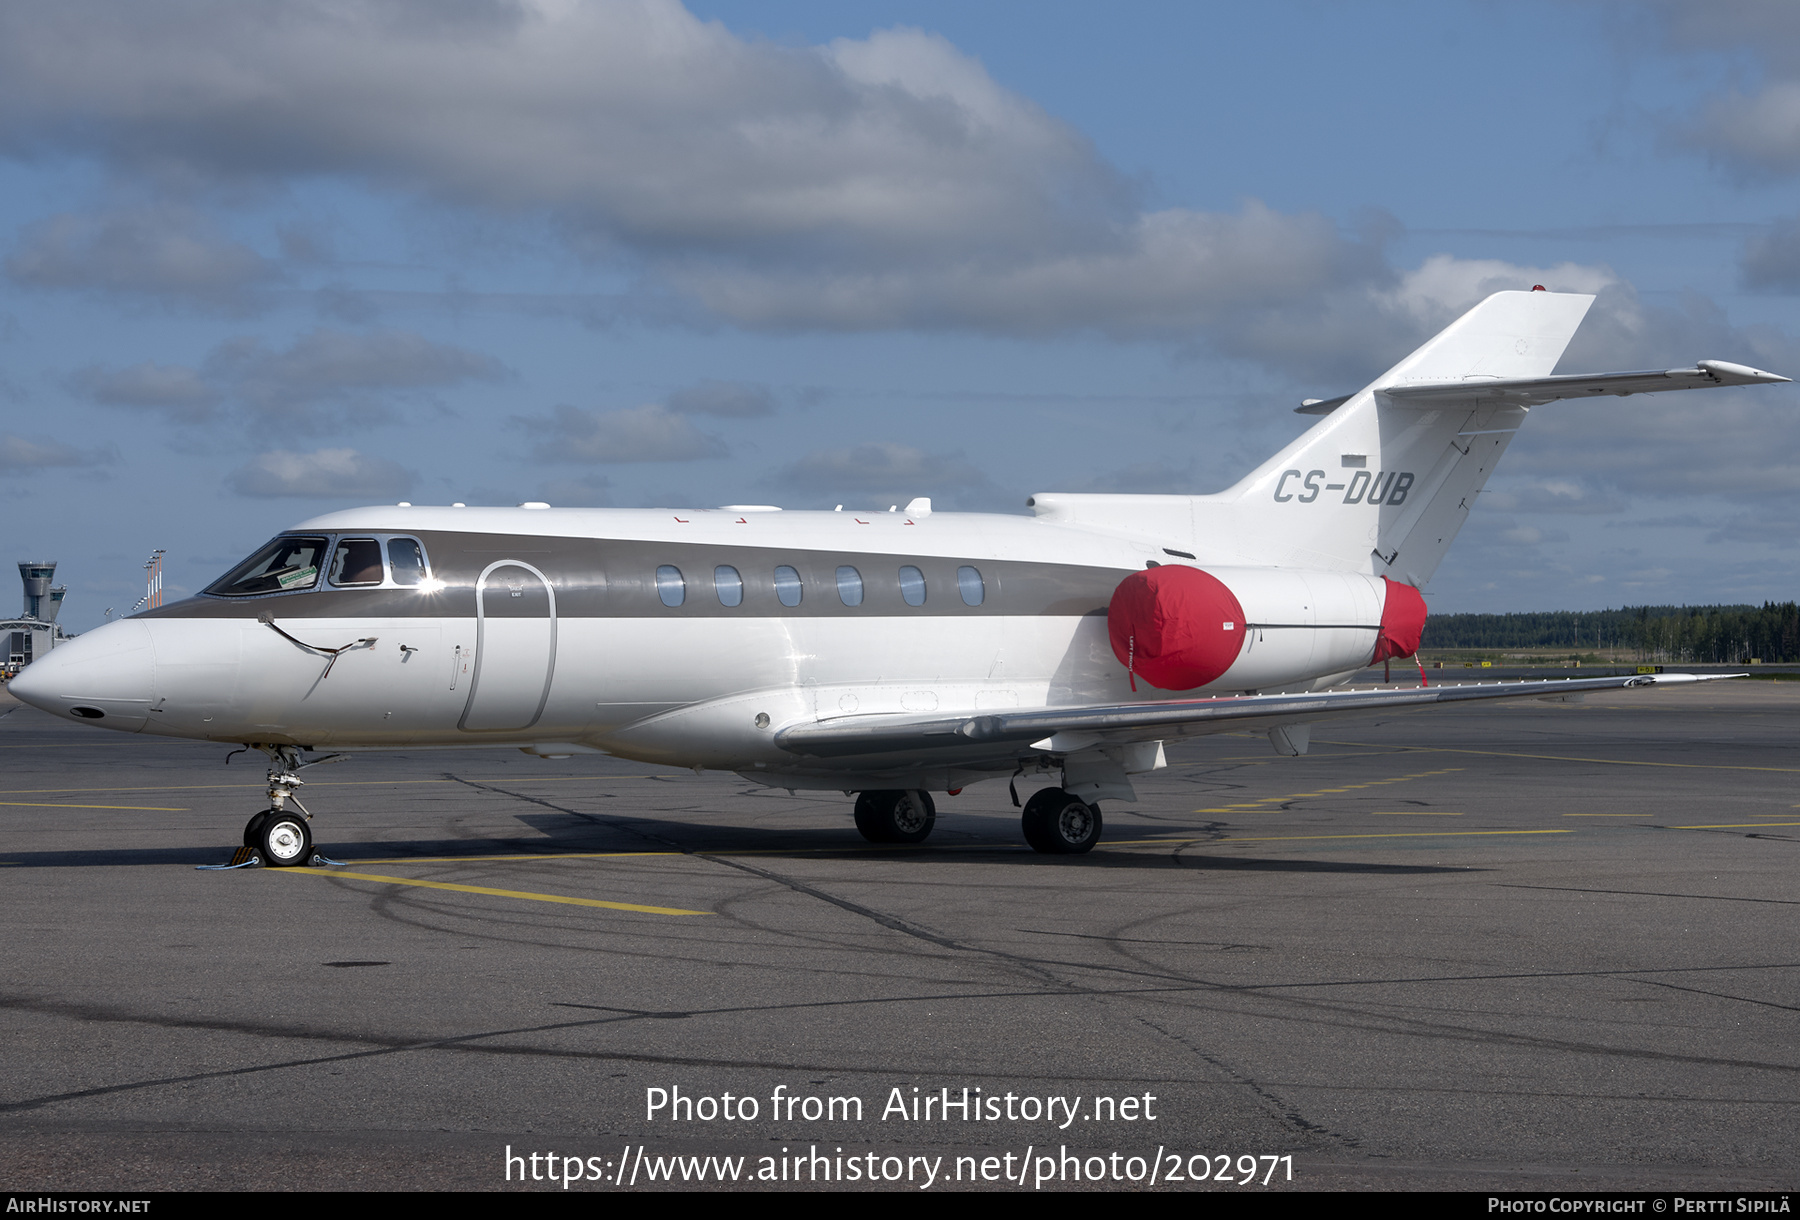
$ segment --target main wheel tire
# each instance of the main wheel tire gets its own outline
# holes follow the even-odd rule
[[[857,833],[871,842],[887,842],[881,832],[885,822],[882,818],[882,803],[894,795],[889,792],[858,792],[857,797]]]
[[[928,838],[935,826],[935,806],[930,794],[922,790],[902,790],[889,809],[890,841],[909,844],[916,844]]]
[[[245,847],[254,849],[259,848],[261,832],[269,817],[275,812],[271,809],[266,809],[252,816],[246,824],[243,834],[243,843]]]
[[[935,807],[930,794],[922,790],[877,790],[860,793],[855,807],[855,822],[860,833],[870,842],[915,844],[924,841],[935,826]]]
[[[285,867],[305,864],[312,854],[312,835],[304,817],[282,813],[278,814],[271,812],[261,828],[255,847],[261,852],[264,864],[273,867]]]
[[[854,809],[854,821],[859,832],[868,842],[877,843],[889,841],[884,836],[884,821],[880,811],[884,798],[892,797],[892,793],[880,791],[865,791],[858,794]]]
[[[1091,850],[1101,837],[1103,822],[1100,809],[1059,788],[1040,790],[1027,801],[1021,819],[1024,836],[1033,850],[1048,854],[1080,854]]]

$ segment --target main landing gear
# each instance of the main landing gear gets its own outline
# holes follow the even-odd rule
[[[1061,788],[1046,788],[1033,795],[1024,806],[1022,817],[1023,834],[1033,850],[1048,854],[1082,854],[1094,848],[1104,828],[1100,808]],[[858,793],[854,816],[858,831],[870,842],[916,844],[925,841],[935,825],[935,807],[929,793],[922,790],[875,790]]]
[[[1048,854],[1080,854],[1091,850],[1101,836],[1103,823],[1099,806],[1089,804],[1061,788],[1047,788],[1037,792],[1025,803],[1021,819],[1024,836],[1033,850]]]
[[[306,864],[313,856],[313,838],[308,824],[312,816],[293,792],[305,783],[296,774],[301,768],[339,760],[343,755],[331,755],[309,761],[301,761],[299,749],[291,746],[257,746],[272,760],[267,775],[270,807],[252,816],[246,824],[243,839],[245,848],[257,854],[266,865],[274,867],[286,867]],[[299,816],[286,811],[290,801],[299,811]]]
[[[916,844],[924,841],[930,834],[935,824],[935,806],[929,794],[922,790],[877,790],[858,793],[854,815],[857,829],[869,842]]]

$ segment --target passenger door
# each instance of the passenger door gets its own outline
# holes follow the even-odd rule
[[[556,648],[556,597],[548,579],[536,568],[519,560],[501,560],[487,566],[477,583],[477,628],[476,653],[467,704],[458,727],[471,732],[519,731],[535,724],[543,712],[553,678]]]

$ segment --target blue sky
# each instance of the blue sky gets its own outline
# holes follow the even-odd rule
[[[1707,356],[1800,373],[1800,7],[1785,3],[1313,4],[494,3],[0,3],[0,494],[15,559],[59,559],[70,627],[87,628],[139,598],[143,555],[166,547],[170,591],[194,591],[280,528],[322,511],[371,502],[877,506],[928,494],[939,507],[1014,512],[1038,490],[1217,491],[1299,431],[1298,400],[1349,392],[1491,290],[1542,283],[1601,295],[1562,371],[1671,367]],[[1540,408],[1426,593],[1435,613],[1794,598],[1800,589],[1792,497],[1800,487],[1800,392],[1783,387]]]

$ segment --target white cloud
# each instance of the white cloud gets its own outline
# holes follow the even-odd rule
[[[715,312],[747,326],[771,329],[964,328],[993,333],[1028,335],[1092,328],[1119,337],[1178,336],[1231,320],[1238,314],[1310,300],[1327,290],[1383,278],[1379,250],[1344,240],[1329,220],[1317,215],[1284,216],[1252,201],[1234,216],[1175,209],[1069,230],[1059,245],[1015,253],[1000,245],[977,249],[985,235],[972,232],[934,251],[886,263],[796,260],[778,267],[694,260],[665,269],[669,278]]]
[[[218,346],[206,361],[208,375],[231,385],[235,394],[256,411],[287,417],[297,408],[329,401],[351,402],[368,395],[392,395],[448,387],[474,380],[498,380],[505,371],[495,359],[454,346],[437,343],[413,332],[385,329],[361,333],[320,327],[298,338],[285,350],[268,351],[257,339],[237,339]]]
[[[1552,291],[1597,293],[1619,282],[1608,269],[1565,263],[1549,267],[1534,267],[1486,259],[1464,259],[1441,253],[1427,258],[1415,269],[1321,293],[1289,305],[1234,313],[1218,327],[1221,348],[1292,372],[1310,374],[1319,380],[1319,398],[1352,391],[1395,363],[1493,292],[1543,286]],[[1597,305],[1582,329],[1584,335],[1604,311]]]
[[[1788,515],[1771,515],[1767,513],[1739,513],[1720,523],[1705,539],[1708,546],[1733,546],[1745,543],[1762,544],[1788,550],[1800,547],[1800,530]]]
[[[1706,150],[1714,159],[1742,177],[1784,177],[1800,170],[1800,81],[1775,81],[1753,94],[1731,93],[1710,101],[1684,133],[1688,141]]]
[[[996,491],[986,473],[957,454],[934,454],[903,444],[883,441],[807,453],[777,472],[771,482],[776,487],[843,498],[852,507],[877,509],[905,503],[916,496],[945,496],[986,505]]]
[[[59,214],[28,226],[4,266],[13,282],[30,287],[151,295],[236,313],[251,308],[250,290],[275,279],[275,267],[250,248],[228,237],[207,216],[187,208],[157,206],[88,215]]]
[[[1735,500],[1756,499],[1774,494],[1786,498],[1800,491],[1800,429],[1796,429],[1796,400],[1792,392],[1753,388],[1694,392],[1685,395],[1626,399],[1609,408],[1596,403],[1567,404],[1558,417],[1532,421],[1538,434],[1530,464],[1534,472],[1580,475],[1623,491],[1661,499],[1686,494],[1716,495]]]
[[[1800,292],[1800,215],[1777,221],[1765,231],[1746,242],[1739,262],[1745,285],[1753,289],[1793,293]]]
[[[1575,515],[1610,515],[1625,512],[1626,504],[1619,496],[1599,492],[1578,478],[1558,478],[1520,481],[1507,478],[1503,466],[1494,486],[1482,491],[1480,503],[1483,508],[1496,511]]]
[[[1800,171],[1800,6],[1780,0],[1658,0],[1646,7],[1659,19],[1667,47],[1690,57],[1696,49],[1724,51],[1737,57],[1734,86],[1707,99],[1697,113],[1670,120],[1666,130],[1674,142],[1703,152],[1728,173],[1743,179],[1780,178]],[[1758,70],[1745,75],[1740,66],[1746,60]]]
[[[1179,463],[1166,459],[1154,459],[1132,464],[1096,475],[1084,480],[1058,479],[1057,490],[1084,493],[1170,494],[1195,494],[1204,490],[1206,481],[1197,471],[1192,457]]]
[[[1736,500],[1800,491],[1800,428],[1795,427],[1800,391],[1785,385],[1695,391],[1556,403],[1534,409],[1502,469],[1514,477],[1544,480],[1568,479],[1599,491],[1639,494],[1662,500],[1680,494],[1717,495]],[[1734,328],[1715,303],[1696,294],[1673,306],[1647,305],[1628,284],[1605,286],[1559,369],[1568,372],[1680,367],[1705,358],[1724,359],[1789,375],[1800,374],[1800,341],[1769,327]]]
[[[391,460],[366,456],[351,448],[328,448],[309,452],[279,450],[262,453],[227,476],[226,486],[241,495],[255,497],[352,498],[387,498],[408,493],[415,479],[412,473]]]
[[[636,265],[653,288],[673,288],[739,325],[770,328],[970,327],[1007,334],[1091,327],[1126,335],[1182,333],[1242,309],[1279,305],[1384,274],[1377,245],[1346,240],[1322,216],[1284,216],[1252,202],[1234,214],[1140,210],[1133,189],[1077,131],[992,80],[981,64],[936,35],[902,27],[812,48],[743,39],[668,0],[472,2],[439,6],[329,0],[244,5],[217,0],[173,0],[150,9],[122,0],[72,0],[50,8],[0,10],[0,153],[89,155],[148,182],[208,186],[327,177],[354,180],[458,205],[545,217],[579,251]]]
[[[559,404],[548,417],[514,417],[512,425],[535,436],[534,454],[541,460],[615,463],[679,461],[723,457],[729,453],[721,439],[701,432],[689,418],[672,412],[658,403],[633,408],[609,410],[587,410]]]
[[[0,9],[0,154],[94,156],[125,177],[186,188],[335,178],[474,210],[544,221],[576,250],[641,276],[607,311],[775,330],[959,329],[1018,336],[1094,330],[1115,336],[1190,339],[1294,373],[1349,380],[1380,370],[1493,289],[1541,284],[1605,297],[1571,354],[1641,354],[1650,335],[1629,287],[1604,267],[1531,267],[1439,255],[1404,273],[1387,264],[1382,224],[1349,236],[1323,215],[1280,213],[1252,200],[1230,213],[1143,208],[1137,190],[1074,129],[992,80],[981,63],[938,36],[904,27],[812,47],[746,39],[667,0],[470,0],[454,5],[328,0],[243,5],[220,0],[173,0],[149,8],[122,0],[70,0],[50,8]],[[167,282],[192,293],[230,291],[267,270],[256,254],[214,233],[140,269],[54,273],[57,257],[15,254],[14,276],[136,289]],[[1761,34],[1771,73],[1800,77],[1800,55],[1776,54],[1794,23],[1745,0],[1726,0],[1723,24],[1672,0],[1660,9],[1671,30],[1716,44]],[[740,416],[762,412],[753,395],[711,400],[695,386],[664,403],[671,412]],[[110,246],[97,236],[50,239],[77,221],[53,217],[29,249],[88,251]],[[163,228],[202,234],[193,213],[166,211]]]
[[[107,460],[107,455],[101,452],[83,450],[46,438],[33,440],[11,433],[0,433],[0,470],[23,474],[40,469],[56,467],[78,467],[95,465]]]
[[[612,483],[603,475],[592,473],[572,478],[553,479],[542,484],[540,492],[535,498],[559,507],[603,507],[612,504]]]
[[[239,415],[256,424],[278,424],[289,431],[316,432],[394,417],[393,402],[475,381],[495,381],[505,376],[505,368],[493,358],[409,332],[389,329],[357,332],[320,328],[304,334],[283,349],[270,349],[255,337],[235,337],[216,346],[199,368],[146,362],[120,370],[90,365],[71,379],[78,390],[103,405],[161,408],[181,423],[209,421],[221,404],[231,404]]]
[[[102,405],[162,409],[179,422],[200,423],[211,419],[223,396],[221,390],[193,369],[181,366],[167,366],[148,361],[127,368],[111,370],[94,365],[77,373],[71,380],[76,389]]]
[[[775,411],[774,397],[766,387],[744,382],[707,379],[693,385],[676,390],[669,395],[664,405],[671,411],[683,414],[701,414],[724,418],[750,418],[771,416]]]

